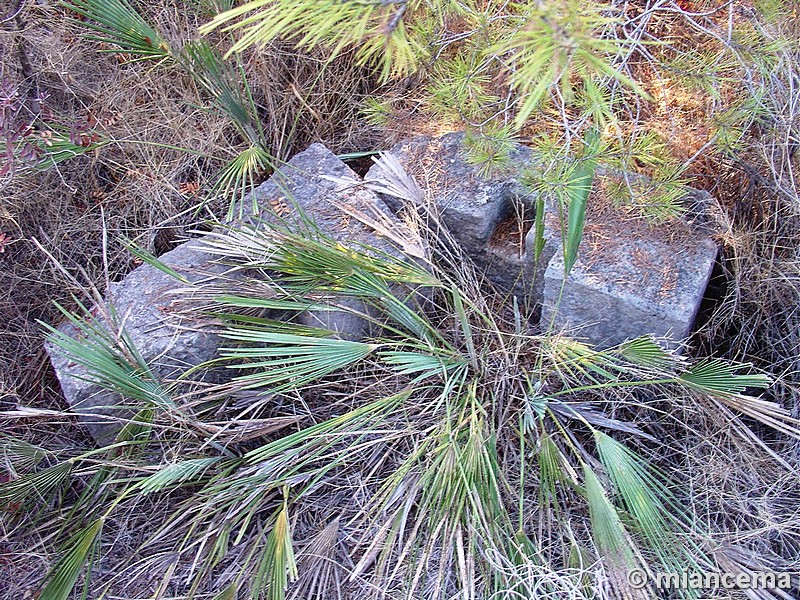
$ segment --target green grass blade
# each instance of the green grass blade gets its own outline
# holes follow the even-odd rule
[[[594,179],[595,164],[593,155],[596,151],[599,135],[595,132],[587,134],[587,149],[590,156],[579,161],[576,166],[571,180],[567,183],[566,194],[568,205],[568,212],[566,234],[564,241],[564,262],[565,276],[569,274],[577,259],[579,246],[583,236],[588,198],[591,192]]]
[[[288,502],[285,498],[283,504],[277,513],[272,528],[266,538],[262,555],[257,572],[252,585],[252,593],[251,597],[255,600],[263,595],[268,600],[285,600],[287,584],[298,577],[289,520]]]
[[[545,246],[545,240],[544,236],[545,228],[545,208],[546,202],[543,195],[539,194],[536,199],[535,206],[534,225],[533,223],[534,233],[534,244],[533,248],[534,254],[534,259],[537,263]]]
[[[189,280],[185,277],[167,265],[145,249],[138,246],[132,241],[124,237],[121,241],[125,248],[132,254],[147,264],[185,284],[190,284]]]
[[[473,335],[472,328],[465,310],[461,297],[461,293],[454,285],[451,290],[451,295],[456,316],[458,319],[464,338],[465,343],[467,347],[467,351],[471,365],[476,368],[478,367],[478,358]]]
[[[238,591],[238,585],[235,583],[231,583],[216,595],[214,596],[212,600],[236,600]]]

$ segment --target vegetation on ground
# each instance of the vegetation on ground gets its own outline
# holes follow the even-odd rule
[[[403,597],[415,598],[654,597],[655,589],[633,590],[627,572],[793,570],[800,563],[798,341],[800,207],[796,183],[800,54],[797,5],[771,1],[522,2],[205,0],[17,2],[0,19],[0,125],[5,136],[0,242],[3,335],[0,405],[0,568],[7,598],[258,598]],[[587,187],[597,162],[613,167],[609,201],[657,226],[681,216],[684,184],[706,189],[717,198],[722,256],[698,329],[681,356],[644,337],[604,351],[529,325],[529,316],[489,287],[440,232],[433,208],[415,224],[431,251],[423,263],[401,261],[368,248],[348,252],[314,229],[226,229],[221,223],[249,212],[248,192],[297,151],[318,140],[342,155],[363,156],[408,135],[467,129],[471,160],[485,173],[503,169],[513,141],[532,146],[538,159],[527,184],[560,200],[566,213],[567,269],[578,254]],[[212,251],[246,269],[251,280],[211,295],[228,343],[218,360],[173,381],[160,381],[124,336],[124,323],[110,333],[101,323],[103,289],[149,255],[129,252],[130,242],[158,256],[188,234],[217,227],[205,242]],[[106,388],[121,392],[138,409],[110,447],[97,448],[68,412],[41,348],[45,333]],[[293,323],[291,316],[310,310],[356,313],[370,324],[371,337],[355,342]],[[240,375],[218,390],[192,381],[200,370],[223,365]],[[387,168],[391,187],[404,197],[422,193],[400,173]],[[78,344],[51,327],[67,317],[84,332]],[[784,597],[778,589],[740,592],[751,598]],[[701,590],[674,590],[675,596],[700,597]]]

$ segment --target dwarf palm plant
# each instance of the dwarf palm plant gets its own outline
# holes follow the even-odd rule
[[[204,367],[230,371],[229,383],[188,395],[174,386],[158,386],[158,403],[138,393],[146,435],[122,431],[113,447],[65,457],[43,451],[5,452],[21,476],[0,488],[1,500],[58,509],[54,524],[68,536],[62,557],[45,580],[41,600],[63,600],[85,570],[87,590],[95,561],[103,559],[104,532],[132,519],[146,501],[162,508],[151,512],[148,537],[116,579],[147,572],[157,595],[169,589],[182,598],[329,598],[336,588],[346,595],[489,598],[626,596],[635,593],[625,574],[636,568],[673,572],[686,568],[714,569],[708,537],[688,511],[657,432],[664,427],[684,427],[680,421],[662,422],[664,414],[698,398],[722,411],[737,410],[797,437],[797,423],[775,405],[744,394],[769,382],[761,375],[737,374],[743,367],[708,358],[693,364],[664,350],[653,340],[643,337],[602,352],[563,337],[532,333],[520,311],[494,303],[463,259],[432,238],[428,258],[403,259],[366,246],[345,247],[309,225],[301,229],[275,225],[217,231],[206,238],[206,247],[241,273],[236,286],[208,284],[198,290],[225,324],[219,358]],[[56,334],[53,341],[88,368],[91,378],[120,393],[153,387],[151,372],[128,350],[96,332],[84,346]],[[363,339],[346,339],[309,324],[303,315],[347,316],[363,324]],[[90,333],[98,328],[89,316],[73,322]],[[96,588],[100,597],[119,582],[113,579]],[[420,193],[394,182],[398,195]]]
[[[219,195],[231,199],[231,217],[234,206],[244,207],[243,200],[254,187],[258,177],[271,171],[275,159],[267,141],[241,60],[225,60],[217,49],[205,41],[192,41],[179,48],[172,47],[158,30],[151,26],[132,4],[125,0],[77,0],[63,3],[65,7],[84,18],[77,23],[89,30],[88,38],[105,44],[107,52],[123,54],[135,61],[156,60],[158,64],[183,71],[207,94],[213,106],[236,130],[248,147],[227,163],[209,191],[209,195]]]

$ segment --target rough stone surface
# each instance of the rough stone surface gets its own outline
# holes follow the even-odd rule
[[[311,218],[320,231],[346,246],[355,247],[364,244],[395,257],[403,257],[395,247],[377,234],[373,229],[348,212],[366,216],[373,219],[377,216],[391,223],[395,231],[405,227],[378,196],[361,185],[362,179],[323,145],[316,143],[295,157],[254,192],[259,204],[263,209],[260,216],[265,220],[275,222],[277,213],[291,229],[309,227],[303,216]],[[324,312],[314,311],[301,315],[301,322],[306,325],[328,329],[336,332],[343,338],[358,339],[366,335],[367,321],[350,313],[331,311]],[[364,311],[363,304],[352,300],[347,307]],[[348,210],[341,210],[344,205]]]
[[[551,259],[545,272],[541,324],[544,329],[552,326],[557,330],[567,330],[572,336],[584,339],[601,348],[608,347],[645,334],[652,334],[666,339],[666,345],[676,347],[689,335],[713,269],[718,251],[717,245],[711,237],[681,221],[658,227],[649,227],[640,220],[611,207],[588,216],[578,257],[564,284],[564,260],[560,249]]]
[[[212,358],[219,344],[219,339],[210,320],[191,310],[191,300],[181,299],[173,292],[184,285],[180,281],[149,265],[143,265],[132,271],[121,283],[112,283],[106,300],[114,308],[133,344],[158,375],[168,378]],[[111,443],[121,426],[119,421],[108,417],[126,417],[132,414],[121,397],[87,380],[87,371],[71,361],[48,344],[47,350],[66,399],[93,437],[101,445]],[[161,256],[160,260],[192,282],[198,282],[221,273],[225,268],[214,262],[212,256],[201,249],[197,241],[190,241]],[[80,335],[76,327],[69,323],[59,325],[59,330],[77,339]]]
[[[530,226],[534,209],[534,198],[519,182],[520,172],[534,161],[530,148],[518,144],[511,156],[510,166],[501,173],[482,176],[477,167],[468,161],[463,131],[435,138],[424,136],[399,143],[389,151],[395,155],[406,170],[429,195],[439,210],[451,234],[464,250],[495,284],[514,293],[517,297],[537,303],[541,302],[542,278],[547,262],[554,252],[553,244],[548,244],[538,262],[535,262],[526,242],[526,229]],[[393,210],[399,211],[401,207],[398,200],[381,196]],[[369,180],[376,176],[377,170],[374,166],[364,179]],[[548,231],[545,237],[551,237]]]
[[[112,284],[106,301],[114,307],[134,345],[159,376],[168,378],[214,357],[220,342],[213,322],[201,315],[201,304],[184,294],[179,297],[175,292],[186,285],[150,265],[143,265],[131,272],[119,283]],[[275,222],[280,218],[296,226],[309,226],[301,217],[301,212],[314,221],[319,229],[346,245],[369,244],[383,251],[397,254],[396,250],[364,224],[340,210],[334,203],[342,203],[358,211],[373,215],[376,210],[400,228],[400,224],[378,197],[361,187],[353,187],[324,178],[339,177],[358,183],[361,179],[321,144],[315,144],[294,158],[254,192],[261,210],[261,221]],[[121,426],[117,419],[131,414],[120,397],[87,380],[86,370],[71,362],[49,345],[48,352],[66,399],[99,444],[111,443]],[[159,258],[193,283],[220,275],[228,269],[204,251],[198,239],[184,243]],[[305,324],[337,331],[342,337],[357,338],[364,334],[365,321],[357,316],[338,312],[313,312],[302,317]],[[74,337],[79,335],[75,327],[65,322],[58,329]],[[362,307],[354,300],[352,308]]]
[[[478,169],[467,161],[463,134],[448,134],[439,138],[423,137],[400,143],[390,150],[437,205],[450,232],[491,281],[524,301],[529,307],[541,305],[541,328],[569,329],[574,334],[600,346],[609,346],[646,333],[664,337],[674,346],[689,334],[717,256],[717,247],[711,236],[702,231],[703,212],[712,201],[706,193],[689,190],[685,202],[693,208],[697,222],[691,227],[685,220],[653,228],[604,199],[598,181],[610,173],[599,167],[578,259],[562,289],[564,274],[560,223],[555,205],[548,199],[544,228],[545,245],[538,261],[533,260],[534,232],[530,229],[535,199],[518,183],[522,169],[533,164],[532,151],[520,145],[512,155],[511,167],[502,176],[480,177]]]
[[[261,209],[260,218],[275,223],[278,217],[291,226],[308,227],[302,216],[310,218],[322,232],[346,245],[367,244],[394,255],[398,255],[397,250],[369,227],[337,206],[344,205],[350,209],[370,216],[377,212],[387,218],[398,227],[402,226],[384,201],[363,186],[361,178],[322,144],[316,143],[296,156],[253,192]]]
[[[519,182],[522,170],[533,163],[532,151],[519,145],[505,174],[484,177],[467,161],[463,134],[449,134],[439,138],[418,138],[397,145],[392,151],[434,203],[455,240],[491,280],[532,307],[541,304],[541,328],[566,329],[598,346],[609,346],[647,333],[665,337],[675,346],[689,334],[716,258],[717,248],[701,218],[653,228],[604,199],[601,182],[592,190],[579,257],[565,283],[558,214],[552,204],[546,205],[545,248],[537,263],[533,258],[533,234],[530,230],[535,200]],[[246,220],[253,225],[282,222],[292,229],[313,227],[351,248],[364,244],[398,257],[401,253],[356,216],[382,222],[404,238],[410,234],[393,212],[401,209],[396,199],[379,197],[359,184],[363,181],[321,144],[314,144],[291,160],[253,193],[261,214]],[[186,285],[150,265],[142,265],[109,290],[107,301],[114,307],[134,345],[159,376],[167,379],[214,357],[220,342],[214,322],[201,314],[203,300],[175,292]],[[47,347],[66,398],[99,443],[110,443],[121,425],[107,416],[127,416],[121,398],[86,380],[86,371]],[[227,270],[194,239],[159,258],[193,283],[218,277]],[[311,312],[300,316],[304,324],[330,329],[343,338],[358,339],[369,333],[366,319],[337,311]],[[696,191],[688,197],[696,208],[711,202],[708,195]],[[71,324],[62,324],[60,329],[71,336],[80,335]],[[348,306],[365,311],[363,304],[353,298]],[[208,377],[220,379],[222,374],[212,372]]]

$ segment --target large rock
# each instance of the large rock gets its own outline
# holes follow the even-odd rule
[[[322,232],[351,247],[366,244],[398,256],[397,250],[360,221],[337,206],[368,215],[380,215],[398,231],[402,226],[378,197],[357,184],[361,181],[350,169],[321,144],[314,144],[291,160],[255,191],[261,218],[247,219],[251,224],[284,222],[290,227],[316,227]],[[142,265],[129,274],[120,282],[112,284],[106,299],[114,308],[128,336],[143,358],[160,378],[171,378],[214,357],[220,344],[216,323],[202,313],[208,301],[179,290],[187,285],[151,265]],[[82,367],[72,362],[49,343],[47,349],[67,401],[100,445],[112,442],[122,425],[120,420],[132,416],[132,410],[121,397],[98,386]],[[205,250],[201,240],[192,240],[159,257],[161,261],[193,283],[215,280],[224,273],[226,278],[239,276]],[[348,313],[331,311],[307,314],[302,317],[304,324],[330,329],[347,338],[357,338],[364,334],[365,320]],[[69,323],[59,325],[59,330],[75,338],[79,337],[79,330]],[[363,309],[359,301],[351,301],[350,308]],[[214,371],[211,376],[220,377],[221,371]]]
[[[463,131],[433,138],[426,135],[396,144],[390,151],[433,201],[450,233],[468,255],[491,281],[522,299],[536,303],[541,302],[542,277],[549,258],[553,255],[555,246],[549,244],[536,262],[526,236],[533,220],[535,199],[520,182],[521,173],[534,166],[533,151],[522,145],[517,145],[510,155],[509,164],[502,169],[482,176],[479,168],[469,160]],[[393,210],[399,211],[403,205],[396,199],[381,196]],[[368,182],[378,175],[380,169],[373,167],[365,178]]]
[[[99,322],[114,333],[122,326],[132,343],[157,376],[166,379],[173,378],[187,369],[213,358],[220,341],[216,333],[213,321],[193,309],[192,299],[173,293],[185,284],[151,265],[141,265],[120,282],[111,284],[106,301],[115,310],[119,322],[111,327],[104,320]],[[123,425],[120,419],[129,418],[136,412],[121,396],[99,386],[83,367],[71,361],[50,343],[45,345],[67,401],[99,445],[110,444]],[[225,268],[214,261],[212,256],[203,250],[198,241],[190,241],[161,256],[160,260],[191,282],[197,282],[218,276]],[[61,332],[80,340],[81,334],[77,327],[68,322],[57,327]]]
[[[630,215],[601,195],[599,181],[615,174],[599,167],[577,262],[564,283],[564,263],[562,253],[562,228],[554,198],[546,198],[544,246],[537,261],[534,257],[535,234],[532,228],[535,198],[520,182],[524,175],[537,167],[531,149],[517,145],[504,173],[485,176],[469,161],[462,132],[437,138],[423,137],[397,144],[391,151],[439,210],[451,234],[489,279],[531,307],[541,306],[541,329],[566,329],[597,346],[610,346],[648,333],[667,338],[669,345],[676,345],[689,334],[716,259],[717,247],[711,236],[681,219],[651,228],[642,219]],[[701,213],[711,197],[695,190],[687,190],[686,201]],[[386,200],[396,211],[401,208],[397,201]],[[367,180],[377,173],[376,169],[367,174]]]
[[[559,250],[550,261],[544,276],[543,303],[541,321],[542,329],[568,330],[572,336],[584,339],[599,347],[608,347],[642,335],[651,334],[665,339],[666,346],[677,347],[690,333],[715,263],[718,247],[711,236],[681,220],[650,227],[640,218],[626,214],[623,209],[606,208],[588,215],[577,261],[565,280],[563,253]],[[693,196],[705,195],[697,191],[688,193]]]
[[[365,245],[396,258],[405,258],[398,249],[363,221],[385,222],[394,234],[410,239],[413,235],[378,196],[364,187],[362,179],[323,145],[316,143],[295,157],[253,192],[262,211],[260,218],[266,221],[283,224],[294,231],[310,227],[306,217],[313,221],[313,227],[344,245],[358,249]],[[368,333],[368,322],[349,311],[310,311],[301,315],[301,322],[306,325],[328,329],[347,339],[360,339]],[[349,309],[361,312],[367,309],[358,300],[345,300],[342,304]]]

